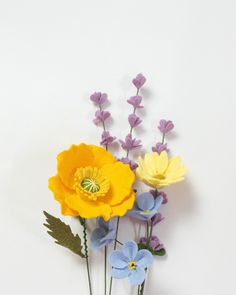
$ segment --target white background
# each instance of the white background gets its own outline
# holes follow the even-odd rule
[[[108,93],[111,101],[109,108],[114,120],[109,129],[119,138],[124,137],[128,130],[127,117],[132,108],[125,102],[135,91],[130,80],[141,71],[148,79],[143,93],[145,109],[139,113],[145,122],[135,135],[142,137],[146,151],[158,140],[157,121],[162,118],[172,119],[176,126],[175,134],[167,139],[173,154],[181,154],[189,171],[186,181],[168,189],[170,203],[160,210],[166,218],[155,231],[165,245],[168,253],[166,258],[157,258],[150,274],[146,295],[209,295],[236,294],[235,277],[236,252],[235,224],[236,220],[235,175],[235,151],[236,91],[235,87],[236,69],[236,5],[234,0],[200,0],[196,1],[182,0],[153,1],[122,0],[76,1],[49,0],[33,1],[1,0],[0,5],[0,132],[1,136],[0,153],[1,157],[0,166],[0,232],[1,236],[0,257],[0,293],[6,295],[88,294],[85,269],[81,259],[55,244],[42,225],[44,221],[42,213],[44,209],[60,217],[60,210],[47,187],[47,178],[55,173],[57,153],[75,143],[82,142],[99,143],[100,130],[91,123],[95,109],[88,99],[92,92],[101,90]],[[94,295],[103,294],[102,255],[96,255],[92,272]],[[113,295],[130,294],[128,281],[115,281]],[[127,228],[128,220],[123,220],[120,240],[133,237],[134,232],[131,225]],[[79,226],[69,218],[63,218],[77,230]]]

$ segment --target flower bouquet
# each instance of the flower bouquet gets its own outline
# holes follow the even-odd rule
[[[113,279],[122,279],[127,278],[132,285],[137,286],[137,295],[144,295],[146,277],[149,269],[153,262],[155,256],[164,256],[166,251],[163,245],[155,234],[155,227],[164,219],[158,209],[168,202],[167,195],[161,189],[174,183],[182,181],[186,172],[180,157],[169,157],[169,151],[166,141],[166,135],[173,130],[174,124],[169,120],[160,120],[158,128],[161,134],[161,140],[152,147],[152,151],[145,154],[141,153],[137,159],[132,158],[132,150],[142,148],[141,140],[134,138],[134,130],[143,122],[138,115],[139,109],[143,108],[141,92],[146,80],[142,74],[138,74],[132,81],[135,88],[135,95],[130,97],[127,101],[132,108],[132,113],[128,116],[129,132],[124,139],[117,140],[107,129],[107,123],[111,115],[105,108],[108,101],[107,94],[96,92],[89,97],[97,108],[93,122],[103,128],[100,146],[82,143],[78,145],[72,145],[69,149],[62,152],[57,156],[57,174],[49,179],[49,188],[53,193],[56,200],[60,203],[62,215],[76,217],[83,229],[83,237],[73,233],[70,226],[45,211],[46,221],[45,225],[48,229],[48,233],[55,239],[57,244],[67,248],[82,258],[86,265],[88,280],[88,291],[90,295],[95,294],[91,279],[90,251],[104,251],[104,294],[112,294],[112,287]],[[120,219],[126,217],[126,222],[138,222],[146,228],[146,236],[122,242],[119,237],[119,229]],[[114,156],[109,150],[111,145],[119,143],[124,153],[123,157]],[[90,219],[96,219],[96,226],[92,231],[88,231],[88,223]],[[107,281],[108,271],[110,279]]]

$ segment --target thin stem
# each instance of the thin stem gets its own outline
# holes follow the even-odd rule
[[[103,130],[106,131],[106,128],[105,123],[106,122],[102,121]],[[100,111],[102,111],[102,108],[100,103],[99,106]],[[106,150],[108,150],[108,145],[105,145]]]
[[[123,243],[122,243],[118,240],[116,238],[116,242],[121,245],[123,246]]]
[[[116,250],[117,246],[118,239],[117,241],[117,239],[119,227],[120,219],[120,217],[117,218],[116,233],[114,245],[114,250]],[[113,279],[111,276],[110,280],[109,293],[109,295],[111,295],[112,289]]]
[[[163,133],[162,138],[162,144],[164,144],[165,137],[165,133]]]
[[[92,295],[92,291],[91,280],[89,264],[88,255],[88,251],[87,238],[87,234],[86,221],[87,220],[83,219],[83,232],[84,242],[85,254],[86,262],[87,272],[89,288],[90,295]]]
[[[104,290],[105,288],[104,293],[106,295],[107,283],[107,246],[105,246],[104,255]]]

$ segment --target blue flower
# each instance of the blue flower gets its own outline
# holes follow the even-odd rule
[[[138,245],[133,241],[127,241],[123,246],[121,251],[116,250],[111,253],[108,259],[112,267],[112,277],[119,279],[127,277],[132,285],[137,285],[141,284],[145,279],[145,269],[151,265],[153,261],[153,257],[150,251],[144,249],[138,251]]]
[[[94,230],[91,235],[91,238],[92,248],[95,250],[99,249],[107,245],[113,241],[114,241],[116,234],[115,226],[114,225],[111,221],[105,222],[103,218],[99,218],[98,222],[98,226],[100,226]]]
[[[163,199],[162,195],[157,197],[158,198],[154,198],[152,194],[150,192],[146,192],[144,193],[143,193],[138,196],[137,197],[133,207],[127,214],[128,215],[137,219],[145,221],[150,220],[157,212],[162,203]]]

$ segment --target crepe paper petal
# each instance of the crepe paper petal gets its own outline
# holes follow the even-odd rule
[[[130,273],[129,280],[132,286],[133,285],[138,285],[142,284],[145,279],[146,273],[145,275],[145,270],[143,268],[137,267],[135,270]]]
[[[128,257],[129,261],[135,260],[134,259],[136,256],[138,252],[138,248],[137,244],[133,241],[129,241],[125,243],[122,247],[122,251],[125,256]]]
[[[143,108],[142,104],[141,106],[142,97],[140,96],[134,96],[130,97],[127,101],[128,103],[132,105],[135,109],[138,108]]]
[[[90,96],[90,100],[94,102],[94,104],[98,105],[102,105],[108,102],[107,95],[106,93],[96,92],[95,92]]]
[[[138,126],[140,123],[141,125],[142,120],[135,114],[130,114],[128,118],[128,121],[130,125],[130,127],[134,128]]]
[[[132,160],[127,157],[124,157],[118,160],[124,163],[124,164],[128,164],[132,170],[135,170],[138,166],[136,162]]]
[[[169,152],[169,149],[167,147],[167,143],[164,144],[160,142],[158,142],[153,148],[152,146],[152,151],[155,152],[157,152],[159,154],[163,151]]]
[[[163,120],[160,120],[158,128],[162,134],[166,134],[172,130],[173,130],[174,126],[173,122],[171,120],[167,120],[161,119]]]
[[[145,268],[149,267],[152,263],[153,261],[153,257],[151,253],[149,252],[151,251],[145,250],[140,250],[135,258],[136,261],[138,266],[144,268]]]
[[[134,85],[137,89],[139,89],[143,86],[146,81],[146,79],[140,72],[132,81]]]

